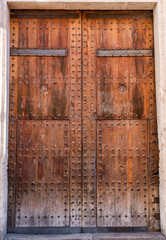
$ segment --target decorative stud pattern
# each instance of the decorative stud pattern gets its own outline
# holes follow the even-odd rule
[[[82,110],[81,101],[81,23],[80,19],[78,20],[71,20],[70,25],[70,38],[69,36],[70,42],[70,53],[69,51],[70,65],[69,69],[71,86],[70,89],[70,146],[70,227],[80,227],[82,223],[82,155],[81,132],[82,134],[81,125],[81,114]]]
[[[97,80],[97,97],[98,101],[97,108],[97,118],[100,119],[148,119],[148,112],[147,108],[148,102],[147,100],[148,96],[147,92],[149,91],[149,74],[144,72],[144,67],[145,65],[148,72],[149,68],[149,62],[148,58],[144,57],[124,57],[120,58],[109,58],[101,59],[97,58],[96,62],[97,66],[97,70],[96,74]]]
[[[97,196],[98,204],[97,202],[98,216],[98,226],[102,227],[105,226],[122,226],[125,222],[125,226],[147,226],[148,222],[148,195],[147,193],[148,189],[147,184],[148,170],[147,166],[148,152],[148,138],[147,129],[148,125],[147,120],[115,120],[111,121],[98,121],[97,128],[97,150],[98,148],[97,157],[98,187]]]
[[[131,130],[136,131],[141,122],[145,121],[147,127],[141,131],[142,147],[147,149],[151,154],[142,153],[141,157],[142,165],[142,174],[138,180],[139,184],[135,186],[122,186],[122,181],[118,179],[118,172],[117,175],[117,185],[111,187],[112,195],[108,195],[111,184],[116,181],[111,178],[111,173],[106,178],[105,173],[110,166],[116,168],[117,159],[114,152],[110,156],[107,152],[104,157],[108,160],[104,167],[104,170],[99,173],[99,154],[97,160],[97,173],[97,226],[143,226],[148,226],[148,218],[150,218],[150,225],[149,229],[159,229],[158,210],[158,203],[154,203],[157,214],[152,213],[154,196],[156,199],[158,195],[158,153],[156,116],[154,68],[153,57],[138,56],[122,57],[96,57],[97,49],[110,49],[115,50],[120,49],[130,51],[130,49],[135,51],[140,50],[153,50],[153,34],[152,19],[150,15],[142,17],[133,18],[125,17],[115,18],[109,18],[116,12],[112,11],[105,15],[93,12],[84,13],[83,18],[83,116],[83,131],[85,138],[83,152],[83,164],[89,166],[92,158],[89,153],[91,149],[89,143],[96,142],[96,125],[101,119],[101,125],[106,120],[114,125],[119,118],[120,121],[131,120]],[[135,209],[135,214],[130,211],[123,214],[125,206],[122,206],[118,199],[130,199],[129,205]],[[84,218],[84,226],[93,226],[94,222],[92,216],[92,205],[86,208],[90,222]],[[88,176],[83,186],[89,186],[90,191],[93,187],[89,174],[93,175],[91,166]],[[97,152],[99,152],[101,142],[100,137],[105,130],[104,125],[97,134],[97,141],[99,141],[97,148]],[[141,201],[139,206],[134,205],[134,198],[138,193],[141,197]],[[84,188],[84,197],[90,199],[91,193]],[[91,137],[91,122],[93,122],[94,128],[94,138]],[[136,158],[136,162],[140,157],[140,153],[130,157]],[[119,168],[119,175],[123,173],[127,169]],[[123,156],[126,162],[127,155],[124,151]],[[137,120],[138,127],[132,124]],[[148,213],[148,206],[150,206],[150,216]],[[97,19],[94,18],[95,14],[98,15]],[[109,135],[107,131],[105,138]],[[119,134],[115,132],[114,137]],[[104,183],[103,181],[103,179],[107,178]],[[125,124],[122,129],[126,128]],[[153,190],[155,187],[155,195]]]
[[[69,147],[68,149],[69,141],[69,121],[35,120],[19,120],[17,124],[17,165],[16,188],[16,227],[53,226],[69,226]]]
[[[95,40],[95,25],[94,21],[87,20],[83,14],[83,23],[82,21],[83,33],[83,63],[82,61],[83,67],[83,87],[82,91],[83,97],[83,104],[82,102],[83,110],[82,114],[83,118],[83,227],[96,227],[96,91],[95,74],[96,70],[95,59],[95,47],[96,49]]]
[[[42,48],[46,49],[56,48],[68,50],[68,57],[23,56],[11,57],[10,96],[10,135],[9,144],[11,153],[9,160],[9,215],[8,219],[9,227],[45,227],[49,226],[56,227],[67,226],[71,225],[76,226],[81,226],[81,200],[82,196],[81,191],[81,85],[81,25],[80,18],[75,20],[67,19],[35,19],[27,18],[19,19],[11,18],[11,48]],[[16,164],[16,142],[17,144],[17,167]],[[70,156],[70,165],[71,167],[69,172],[69,154]]]
[[[83,12],[75,11],[72,20],[68,17],[64,18],[66,12],[58,19],[55,11],[55,18],[39,18],[23,17],[11,18],[11,48],[32,49],[67,49],[67,57],[39,56],[11,56],[10,79],[10,110],[9,133],[9,190],[8,227],[60,227],[65,226],[78,227],[145,226],[152,230],[159,230],[158,175],[158,152],[154,68],[154,56],[96,57],[97,49],[118,49],[137,52],[153,51],[153,30],[151,12],[140,12],[135,19],[131,11],[130,17],[111,10],[103,17],[103,13],[93,17],[97,12]]]

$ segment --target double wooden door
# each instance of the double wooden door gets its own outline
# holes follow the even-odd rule
[[[29,11],[11,11],[11,33],[10,100],[9,133],[9,199],[8,224],[9,228],[48,227],[142,227],[150,229],[159,229],[158,189],[158,157],[155,94],[154,65],[153,52],[153,35],[152,12],[147,11]]]

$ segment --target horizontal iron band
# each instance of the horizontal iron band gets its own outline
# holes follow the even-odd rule
[[[60,19],[78,19],[79,17],[79,13],[77,12],[65,12],[51,11],[34,11],[18,10],[11,10],[11,18],[43,18]]]
[[[118,13],[112,12],[114,13],[108,12],[97,12],[99,13],[95,12],[97,13],[87,13],[86,15],[86,19],[144,19],[151,18],[153,17],[153,13],[151,12],[139,12],[125,13],[121,12],[123,13],[116,12]]]
[[[116,49],[112,50],[110,49],[106,50],[98,49],[96,55],[99,57],[119,57],[123,56],[125,57],[130,56],[132,57],[139,56],[152,57],[153,55],[153,49],[150,49],[146,50],[148,49],[144,50],[146,49],[138,50],[124,50],[120,49],[114,50]]]
[[[13,56],[55,56],[60,57],[60,56],[64,57],[67,56],[67,49],[27,49],[15,48],[11,48],[10,51],[10,55]]]

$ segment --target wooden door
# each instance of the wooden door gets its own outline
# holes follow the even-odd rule
[[[10,88],[10,98],[9,159],[9,226],[22,227],[55,227],[68,226],[74,224],[75,226],[80,225],[81,193],[81,80],[81,42],[80,13],[76,11],[75,12],[51,11],[15,11],[11,13],[11,65]]]
[[[110,231],[111,227],[142,227],[155,230],[159,229],[158,188],[158,157],[155,94],[152,12],[148,11],[59,11],[21,11],[11,11],[10,102],[9,131],[9,189],[8,226],[13,232],[15,228],[68,227],[74,227],[78,233],[82,228],[92,232],[96,227],[102,231],[103,227]]]
[[[153,44],[153,25],[152,12],[148,11],[92,11],[83,13],[83,107],[83,180],[83,196],[84,222],[85,226],[112,227],[145,227],[155,229],[159,228],[158,189],[158,156],[156,118],[155,95]]]

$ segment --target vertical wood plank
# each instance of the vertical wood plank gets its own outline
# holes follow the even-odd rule
[[[17,126],[16,122],[17,116],[17,85],[18,63],[18,58],[16,57],[10,57],[10,74],[9,89],[10,93],[9,100],[9,128],[8,157],[8,209],[8,225],[9,227],[14,228],[15,224],[15,188],[16,166],[16,136]],[[10,47],[18,47],[18,20],[16,19],[12,19],[10,27],[11,38]]]
[[[96,86],[95,75],[96,71],[95,56],[96,43],[95,39],[96,35],[96,20],[87,20],[83,14],[83,39],[82,37],[83,45],[83,96],[83,155],[83,220],[82,227],[96,227]]]
[[[69,67],[70,87],[70,227],[82,227],[82,155],[81,122],[81,110],[82,112],[81,103],[81,45],[81,15],[78,11],[80,19],[70,20],[69,31],[69,40],[70,38],[69,47],[69,55],[70,63]]]

